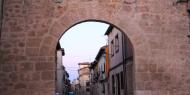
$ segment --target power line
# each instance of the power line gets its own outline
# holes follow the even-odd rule
[[[78,67],[69,67],[65,66],[65,68],[80,68]]]

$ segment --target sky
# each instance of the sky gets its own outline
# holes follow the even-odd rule
[[[108,24],[97,22],[84,22],[74,26],[65,32],[63,36],[61,37],[60,42],[62,48],[64,48],[65,52],[65,56],[63,56],[63,65],[65,66],[66,70],[69,74],[69,78],[72,82],[72,80],[77,78],[78,76],[78,63],[83,62],[93,62],[98,52],[101,47],[107,44],[107,37],[108,36],[104,35],[106,31],[109,26]]]

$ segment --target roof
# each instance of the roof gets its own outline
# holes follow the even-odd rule
[[[99,59],[103,53],[105,53],[106,46],[107,47],[109,46],[107,45],[103,46],[102,46],[99,51],[95,59],[96,61],[99,60]]]
[[[98,62],[97,62],[100,58],[103,53],[105,53],[105,49],[109,46],[107,45],[103,46],[102,46],[99,51],[95,59],[95,61],[91,62],[90,65],[90,69],[92,69],[96,66]]]
[[[78,65],[90,65],[90,63],[88,62],[84,62],[82,63],[78,63]]]
[[[66,70],[66,75],[69,79],[69,75],[67,71]]]
[[[89,67],[91,69],[92,69],[97,65],[97,61],[93,61],[93,63],[92,61]]]
[[[82,67],[84,68],[79,68],[78,71],[85,69],[89,69],[89,67]]]
[[[56,47],[56,50],[61,50],[62,51],[62,55],[66,55],[65,54],[64,48],[61,48],[61,46],[59,42],[58,43]]]
[[[109,35],[112,31],[113,30],[113,26],[111,25],[110,25],[105,33],[105,35]]]

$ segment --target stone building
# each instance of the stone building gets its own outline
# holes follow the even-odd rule
[[[135,95],[189,95],[190,93],[189,89],[190,85],[189,78],[190,80],[190,63],[190,37],[189,21],[188,6],[189,0],[60,0],[60,2],[55,2],[58,0],[4,0],[3,7],[3,21],[0,40],[0,50],[4,53],[0,53],[1,57],[0,68],[0,95],[52,95],[55,90],[55,80],[56,60],[55,62],[56,55],[55,53],[57,44],[60,38],[67,29],[79,23],[86,21],[96,21],[111,24],[119,29],[128,37],[132,44],[134,57],[133,60],[133,68],[132,75],[133,82],[132,84],[134,88],[132,91]]]

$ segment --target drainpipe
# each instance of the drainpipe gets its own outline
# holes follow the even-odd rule
[[[126,59],[125,61],[126,54],[126,50],[125,37],[124,33],[122,33],[122,51],[123,65],[123,79],[124,77],[123,81],[124,85],[123,83],[124,87],[124,95],[127,95],[127,77],[126,73],[127,75],[126,68]]]
[[[3,21],[3,16],[4,4],[4,0],[0,0],[0,40],[1,38],[2,29]]]

